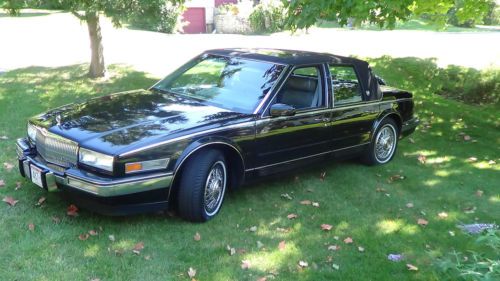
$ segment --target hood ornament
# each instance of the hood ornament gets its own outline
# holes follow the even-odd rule
[[[60,114],[57,114],[55,120],[56,118],[57,125],[60,126],[61,126],[62,118]]]

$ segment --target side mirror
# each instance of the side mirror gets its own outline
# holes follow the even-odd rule
[[[376,75],[375,77],[379,85],[387,85],[385,80],[382,78]]]
[[[272,105],[270,109],[270,114],[272,117],[291,116],[295,115],[296,111],[296,109],[292,106],[285,104],[278,103],[273,105]]]

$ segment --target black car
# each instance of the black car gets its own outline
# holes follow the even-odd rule
[[[411,93],[387,87],[371,70],[366,61],[333,55],[299,51],[259,49],[220,49],[208,51],[195,58],[147,90],[134,90],[92,99],[84,103],[66,105],[29,119],[27,137],[17,141],[20,173],[42,188],[50,191],[61,190],[63,194],[78,205],[104,214],[117,215],[163,210],[174,205],[181,217],[193,221],[207,221],[218,213],[227,190],[257,177],[283,171],[310,161],[330,157],[360,156],[369,164],[385,164],[393,158],[398,140],[414,131],[418,123],[413,113],[414,105]]]

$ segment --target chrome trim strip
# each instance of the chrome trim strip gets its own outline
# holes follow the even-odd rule
[[[280,83],[281,82],[283,77],[290,67],[287,65],[285,65],[285,67],[280,74],[276,82],[273,86],[262,100],[254,111],[253,114],[258,114],[258,113],[262,107],[267,101],[272,93],[274,97],[273,91],[274,92],[279,82]],[[280,87],[281,90],[281,88],[284,83],[282,83]]]
[[[104,187],[109,186],[120,184],[126,184],[133,183],[141,181],[149,180],[164,177],[168,177],[173,175],[173,173],[172,172],[156,174],[144,176],[116,180],[104,181],[95,180],[87,178],[73,174],[69,171],[66,174],[68,178],[73,178],[90,184],[97,185]]]
[[[315,157],[323,155],[340,151],[365,145],[369,144],[371,142],[367,142],[365,143],[364,143],[347,147],[328,151],[320,153],[302,157],[285,161],[280,162],[266,165],[250,169],[245,170],[245,172],[250,172],[256,170],[263,169],[269,167],[275,166],[297,161],[313,157]]]
[[[181,140],[182,140],[194,137],[205,134],[237,128],[245,127],[249,125],[255,125],[255,121],[246,121],[248,122],[244,122],[227,126],[210,129],[197,132],[177,137],[153,144],[139,148],[123,153],[120,154],[119,157],[122,157],[131,155],[136,153],[163,145]]]

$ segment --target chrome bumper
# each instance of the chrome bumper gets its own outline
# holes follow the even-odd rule
[[[46,163],[38,157],[28,143],[26,139],[18,139],[16,149],[18,156],[19,164],[19,168],[21,175],[29,179],[31,178],[31,165],[35,166],[43,171],[43,177],[44,188],[50,191],[57,191],[60,185],[67,186],[76,189],[101,197],[110,197],[130,194],[170,187],[173,177],[173,173],[160,173],[143,176],[136,176],[117,179],[115,178],[106,178],[84,171],[74,168],[65,169]]]

